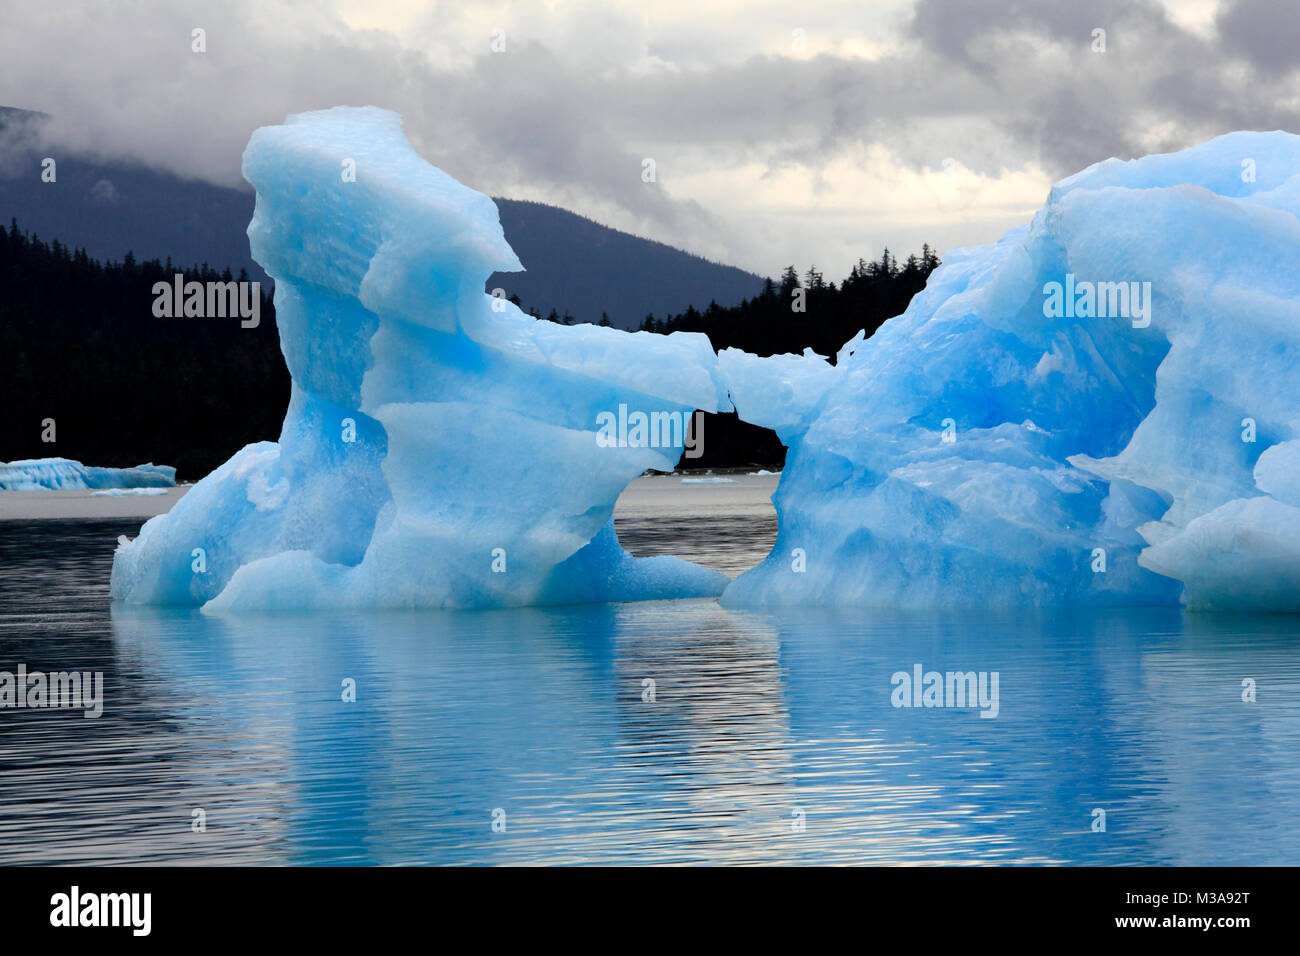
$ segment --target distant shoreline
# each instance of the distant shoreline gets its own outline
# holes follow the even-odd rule
[[[190,483],[162,489],[166,494],[113,496],[96,495],[93,489],[62,489],[27,491],[0,491],[0,522],[32,520],[86,520],[131,518],[146,519],[167,512],[194,486]],[[636,478],[629,488],[641,483],[645,490],[655,490],[660,494],[679,495],[692,489],[708,489],[710,485],[688,485],[681,487],[681,478],[697,478],[711,475],[736,479],[736,484],[748,478],[755,482],[770,481],[774,489],[781,472],[768,469],[766,475],[758,475],[759,468],[720,468],[716,469],[679,469],[671,474],[653,473]]]
[[[178,485],[160,489],[164,494],[109,496],[95,494],[95,489],[50,489],[27,491],[0,491],[0,522],[16,520],[33,520],[147,518],[167,512],[193,485]]]

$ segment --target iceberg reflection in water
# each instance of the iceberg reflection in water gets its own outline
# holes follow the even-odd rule
[[[154,851],[177,860],[252,854],[287,863],[852,862],[1295,863],[1300,840],[1297,753],[1300,736],[1299,622],[1279,617],[1202,617],[1168,609],[974,615],[730,612],[705,600],[566,608],[221,619],[186,611],[114,608],[112,629],[120,660],[131,662],[140,701],[177,737],[167,759],[174,820],[186,830],[191,806],[204,806],[208,830],[182,839],[141,832]],[[894,708],[890,675],[919,665],[929,669],[1000,673],[998,718],[980,719],[978,709]],[[1257,681],[1258,701],[1241,701],[1244,678]],[[1106,832],[1092,832],[1094,807],[1106,810]],[[356,702],[341,701],[344,678],[356,680]],[[504,833],[491,827],[497,809],[504,811]]]
[[[103,670],[105,707],[98,720],[70,711],[0,711],[0,863],[303,863],[1063,862],[1077,864],[1297,864],[1300,855],[1300,619],[1290,616],[1197,615],[1166,608],[987,614],[728,610],[709,600],[486,611],[211,617],[189,609],[111,607],[106,573],[123,520],[0,523],[0,668]],[[894,708],[893,674],[922,670],[999,673],[998,717],[984,720],[977,709]],[[704,524],[691,556],[713,561]],[[634,518],[625,537],[645,547],[644,522]],[[356,680],[356,703],[341,701],[344,679]],[[1255,680],[1257,701],[1242,702],[1242,680]],[[1096,808],[1106,810],[1106,832],[1091,831]],[[491,829],[496,808],[505,811],[504,833]],[[205,812],[206,832],[193,831],[196,808]],[[730,501],[736,486],[704,487]]]

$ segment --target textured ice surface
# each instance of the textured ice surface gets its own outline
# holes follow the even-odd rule
[[[150,488],[169,487],[175,485],[175,467],[145,464],[129,468],[111,468],[88,466],[73,460],[62,458],[20,460],[7,463],[0,462],[0,490],[15,491]]]
[[[376,109],[340,109],[298,115],[254,133],[244,155],[243,173],[258,192],[249,234],[252,255],[274,278],[281,346],[294,383],[280,441],[249,446],[198,484],[167,514],[153,519],[115,553],[113,597],[132,603],[203,604],[212,611],[328,607],[473,607],[716,595],[728,581],[724,575],[669,557],[634,559],[618,545],[611,514],[620,490],[647,468],[673,470],[683,448],[683,434],[663,427],[613,446],[596,441],[601,412],[686,417],[692,410],[729,408],[713,379],[716,360],[705,335],[630,333],[593,326],[566,327],[534,319],[483,290],[490,273],[522,268],[503,235],[494,203],[424,162],[406,141],[396,114]]]
[[[781,533],[771,557],[728,587],[723,604],[826,603],[890,606],[1162,603],[1184,598],[1194,606],[1300,610],[1300,268],[1300,136],[1246,132],[1230,134],[1180,153],[1100,163],[1056,185],[1042,211],[994,245],[951,252],[904,314],[890,321],[832,370],[789,369],[791,403],[769,386],[753,396],[732,388],[739,415],[775,427],[791,449],[776,497]],[[1124,313],[1121,288],[1098,283],[1121,283],[1138,298]]]

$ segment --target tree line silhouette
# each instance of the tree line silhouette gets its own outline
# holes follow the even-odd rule
[[[219,272],[205,264],[182,269],[169,260],[137,262],[129,251],[121,262],[102,263],[55,240],[48,244],[12,225],[0,229],[0,348],[5,372],[0,378],[0,412],[4,417],[0,460],[65,456],[99,466],[123,467],[147,462],[174,465],[183,479],[200,478],[248,442],[276,438],[288,401],[290,379],[281,354],[269,290],[263,290],[260,326],[244,330],[238,318],[158,318],[153,315],[153,285],[183,271],[188,281],[248,281],[246,273]],[[42,442],[46,419],[54,420],[54,443]]]
[[[176,465],[180,479],[195,480],[219,465],[246,443],[277,438],[289,397],[290,379],[282,358],[270,291],[263,289],[259,327],[242,329],[239,318],[160,318],[153,316],[153,285],[183,271],[187,281],[249,281],[246,272],[217,271],[205,263],[185,269],[154,259],[138,263],[129,251],[121,262],[101,262],[56,240],[48,243],[11,225],[0,229],[0,355],[4,355],[4,374],[0,378],[0,460],[67,456],[94,465],[121,467],[148,462]],[[860,261],[838,286],[810,267],[802,278],[790,266],[778,280],[768,279],[760,294],[733,307],[710,306],[660,318],[648,315],[641,328],[653,332],[692,331],[706,333],[715,349],[735,347],[763,356],[811,348],[833,360],[837,348],[863,328],[869,336],[886,319],[902,312],[939,261],[927,246],[900,265],[887,250],[878,262]],[[688,462],[693,467],[780,466],[786,451],[770,431],[738,421],[734,415],[710,415],[705,424],[703,457]],[[540,318],[571,325],[574,317],[551,311]],[[55,442],[42,441],[49,419],[54,421]]]
[[[721,307],[712,302],[703,312],[691,307],[682,313],[657,320],[652,314],[642,322],[641,329],[655,332],[692,331],[705,333],[716,351],[732,346],[762,356],[802,352],[807,346],[833,362],[840,347],[862,329],[869,338],[885,320],[901,313],[941,261],[926,243],[920,255],[910,255],[901,265],[886,247],[879,261],[858,260],[847,277],[838,285],[811,266],[801,280],[793,264],[785,269],[780,280],[767,279],[760,294],[733,307]]]
[[[838,350],[861,330],[869,337],[889,318],[901,314],[941,261],[926,243],[920,255],[909,255],[901,265],[887,247],[877,261],[859,260],[839,286],[811,265],[801,280],[794,266],[787,266],[779,280],[767,279],[760,294],[733,307],[719,307],[715,301],[702,311],[690,307],[682,313],[659,319],[649,314],[639,328],[661,334],[682,331],[706,333],[715,352],[731,346],[761,356],[790,353],[801,354],[808,346],[834,364]],[[705,415],[703,455],[692,463],[692,467],[783,466],[786,450],[772,431],[739,420],[735,413]]]

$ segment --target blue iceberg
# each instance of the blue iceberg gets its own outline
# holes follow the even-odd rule
[[[951,252],[907,310],[865,342],[849,342],[835,367],[803,375],[807,394],[798,401],[731,390],[740,416],[774,428],[791,450],[775,500],[780,518],[779,541],[766,561],[731,584],[721,599],[727,605],[816,604],[905,607],[1188,604],[1198,608],[1300,610],[1300,270],[1300,136],[1241,131],[1176,154],[1103,162],[1057,184],[1030,224],[1012,231],[995,245]]]
[[[126,603],[201,605],[208,611],[360,607],[483,607],[720,595],[724,605],[823,604],[892,607],[1175,604],[1300,610],[1300,272],[1300,136],[1238,132],[1177,154],[1101,163],[1057,184],[1035,219],[991,246],[953,251],[904,314],[844,345],[834,364],[812,353],[761,358],[730,349],[715,355],[703,334],[659,335],[538,321],[483,290],[489,274],[522,268],[503,236],[494,203],[419,159],[389,111],[345,108],[298,115],[252,135],[243,168],[258,194],[249,234],[253,255],[274,278],[281,344],[294,386],[279,442],[247,446],[116,551],[111,593]],[[726,411],[775,430],[790,452],[774,499],[781,528],[772,555],[737,580],[674,558],[633,559],[619,544],[611,516],[620,491],[644,470],[675,468],[693,410]]]
[[[0,491],[65,490],[162,488],[175,486],[175,468],[148,463],[128,468],[115,468],[88,466],[74,460],[63,458],[48,458],[0,462]]]
[[[284,125],[256,130],[244,154],[243,172],[258,192],[249,234],[253,256],[276,279],[275,300],[283,353],[294,384],[279,442],[250,445],[195,486],[168,514],[154,518],[115,553],[112,596],[128,603],[202,605],[208,610],[269,610],[326,607],[480,607],[719,595],[729,578],[670,556],[635,560],[618,543],[611,514],[621,489],[647,469],[672,470],[684,449],[686,421],[695,409],[731,408],[715,380],[716,358],[704,334],[657,335],[590,326],[570,328],[535,319],[483,290],[491,273],[523,268],[503,237],[495,203],[424,162],[405,139],[397,114],[372,108],[344,108],[291,116]],[[607,415],[633,421],[633,441],[605,441]]]

